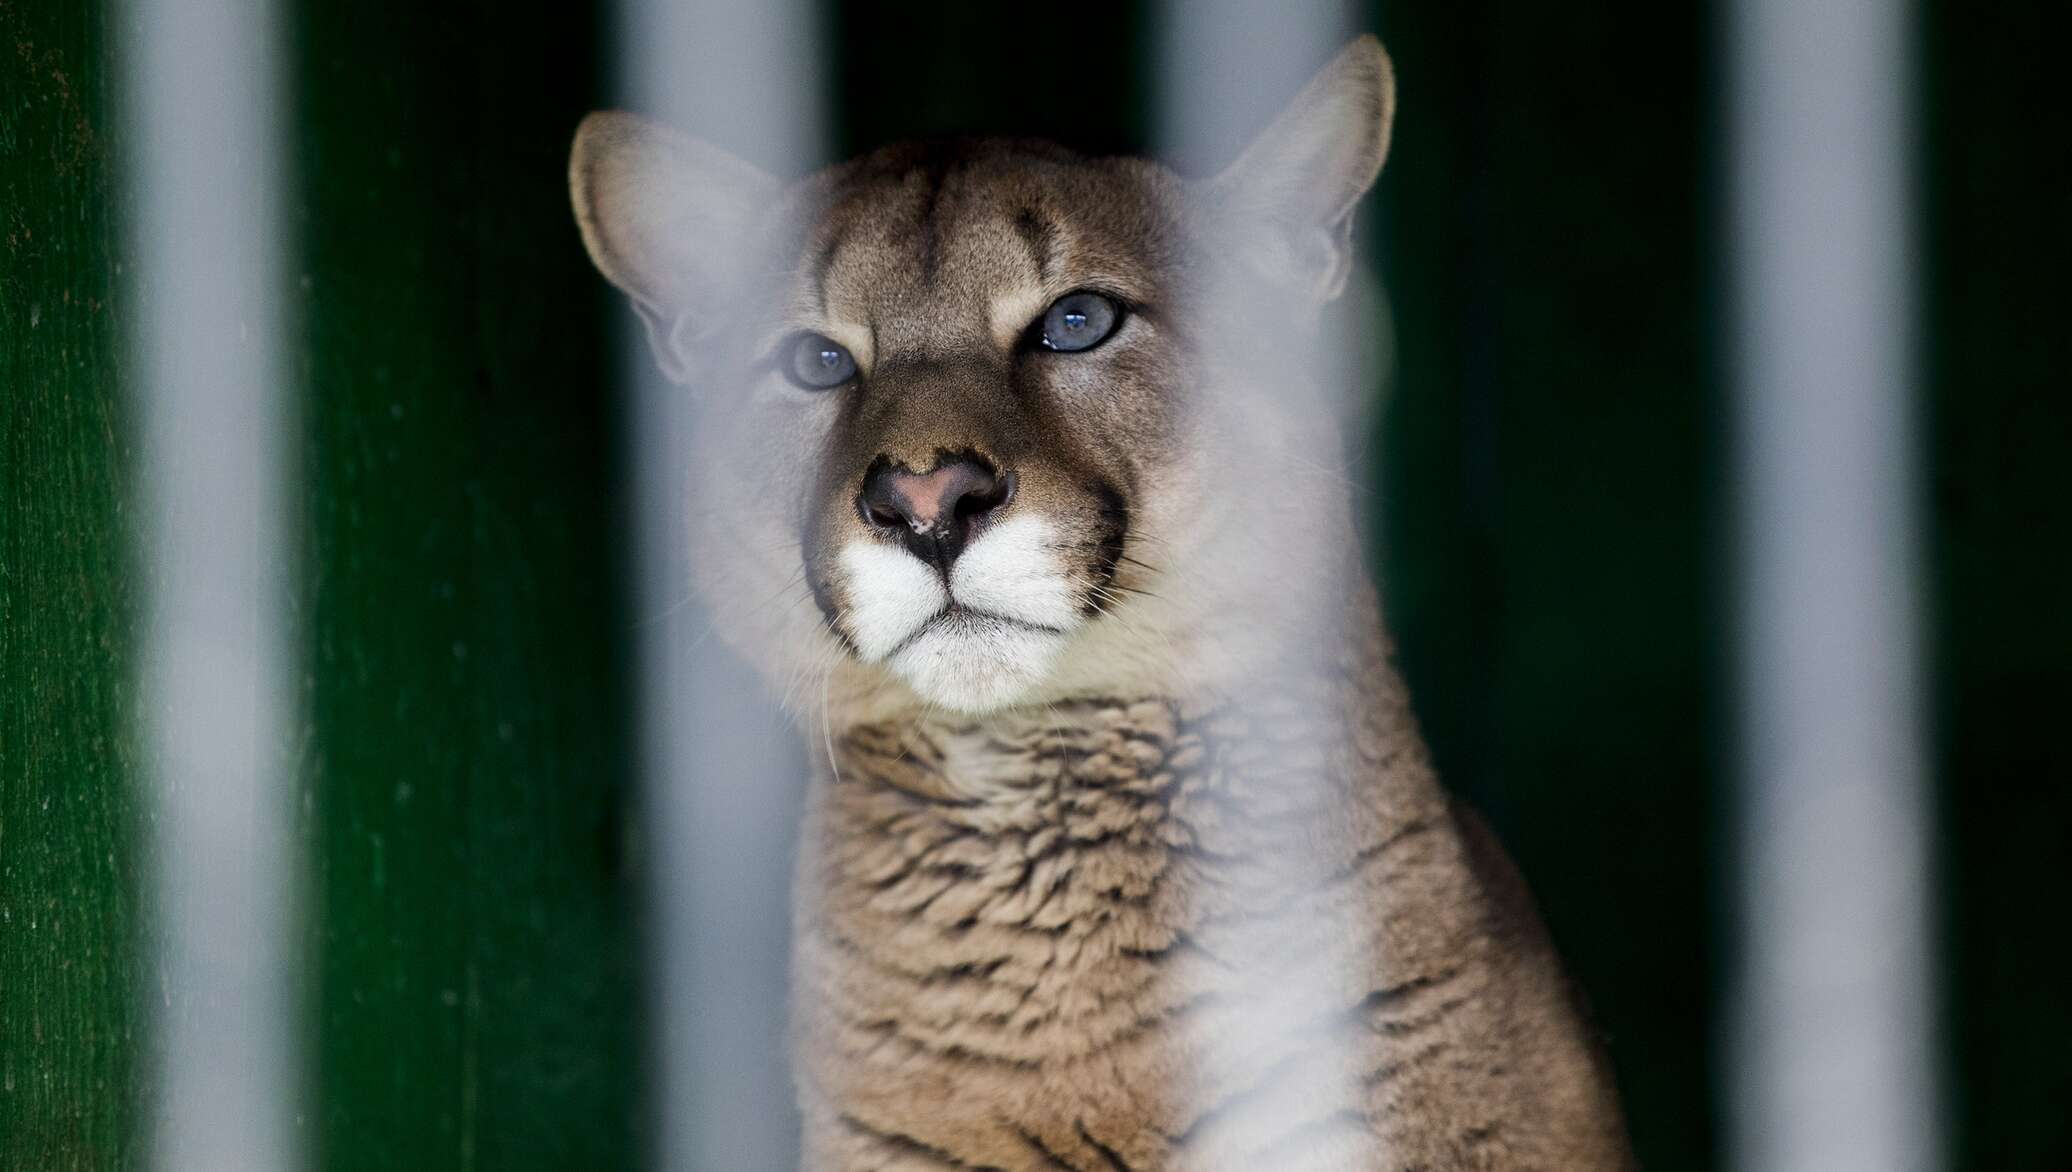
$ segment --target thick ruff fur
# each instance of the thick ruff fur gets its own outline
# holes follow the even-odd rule
[[[1394,670],[1336,462],[1343,407],[1299,360],[1351,269],[1350,217],[1385,156],[1394,89],[1378,43],[1351,45],[1224,174],[1196,183],[1143,160],[1084,158],[1041,143],[899,145],[785,185],[706,144],[625,114],[595,114],[579,132],[570,169],[577,218],[594,260],[641,310],[662,369],[702,398],[691,512],[699,589],[723,637],[764,670],[795,712],[819,759],[800,847],[793,984],[797,1067],[810,1172],[912,1169],[1620,1170],[1632,1166],[1607,1068],[1520,881],[1488,833],[1438,786]],[[1080,349],[1052,345],[1059,307],[1092,291],[1114,310],[1112,332]]]
[[[1519,879],[1485,829],[1437,785],[1386,657],[1372,604],[1361,600],[1362,634],[1322,678],[1262,681],[1253,702],[1201,709],[1160,697],[1085,696],[997,718],[858,723],[835,734],[834,769],[815,780],[800,869],[795,997],[810,1169],[1621,1169],[1630,1166],[1609,1078]],[[1200,1046],[1277,985],[1332,989],[1255,1069],[1292,1086],[1199,1086]],[[1275,939],[1258,928],[1279,918],[1355,926],[1351,940]],[[1315,1086],[1301,1066],[1315,1056],[1357,1064],[1356,1076]],[[1320,865],[1291,889],[1278,861],[1297,851]],[[1350,956],[1352,972],[1300,973]]]

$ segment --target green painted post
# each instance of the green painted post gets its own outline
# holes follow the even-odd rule
[[[99,5],[65,0],[0,0],[0,1169],[116,1169],[133,1164],[140,1005],[130,673],[133,650],[130,519],[125,506],[131,459],[117,341],[120,229],[115,219],[117,143],[108,115],[115,104]]]
[[[1384,595],[1409,683],[1443,777],[1488,814],[1529,880],[1560,949],[1607,1036],[1641,1163],[1652,1168],[1715,1167],[1714,999],[1720,994],[1717,912],[1722,745],[1716,508],[1721,384],[1713,358],[1711,235],[1707,16],[1701,7],[1639,3],[1531,6],[1465,1],[1372,5],[1398,66],[1399,116],[1373,234],[1395,314],[1398,367],[1374,436]],[[1578,61],[1618,62],[1616,69],[1577,69]]]
[[[2066,164],[2067,89],[2059,50],[2072,34],[2072,6],[2039,2],[1983,9],[1949,0],[1931,0],[1919,9],[1924,92],[1915,105],[1921,124],[1922,261],[1928,281],[1922,306],[1924,509],[1930,529],[1934,763],[1940,782],[1944,997],[1952,1168],[2037,1171],[2072,1167],[2072,1135],[2061,1106],[2072,1096],[2072,1004],[2065,976],[2072,952],[2057,909],[2072,854],[2072,744],[2064,731],[2072,690],[2072,512],[2068,505],[2068,458],[2072,458],[2072,330],[2067,329],[2066,259],[2072,256],[2072,170]]]
[[[367,3],[299,5],[292,57],[305,421],[309,850],[314,863],[315,1150],[332,1169],[617,1169],[636,1160],[640,1067],[633,879],[621,853],[630,770],[619,504],[612,475],[617,441],[600,297],[566,209],[567,139],[594,97],[597,14],[587,5]]]

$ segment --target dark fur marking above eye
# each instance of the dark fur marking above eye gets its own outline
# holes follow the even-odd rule
[[[846,239],[845,234],[837,234],[826,243],[815,258],[813,269],[819,312],[823,317],[827,316],[829,301],[827,284],[840,250]]]
[[[1014,228],[1028,250],[1042,282],[1047,283],[1052,279],[1055,270],[1058,229],[1056,224],[1040,216],[1034,208],[1024,208],[1015,219]]]
[[[957,166],[953,160],[936,160],[921,169],[924,177],[925,193],[919,216],[919,245],[920,261],[924,282],[932,287],[937,279],[939,265],[940,205],[950,176]]]

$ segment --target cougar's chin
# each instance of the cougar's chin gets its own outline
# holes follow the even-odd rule
[[[1029,697],[1046,676],[1068,637],[1065,632],[981,612],[954,607],[931,620],[890,656],[886,665],[925,701],[953,711],[978,714],[1009,707]]]

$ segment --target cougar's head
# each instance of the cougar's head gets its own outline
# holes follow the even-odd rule
[[[1316,542],[1345,540],[1325,519],[1342,513],[1342,485],[1276,474],[1267,453],[1294,454],[1320,437],[1275,364],[1347,280],[1351,210],[1377,174],[1386,146],[1392,82],[1378,43],[1366,38],[1345,50],[1221,176],[1195,183],[1146,160],[1083,157],[1043,143],[995,141],[893,146],[786,184],[705,143],[625,113],[595,113],[579,129],[570,166],[574,206],[590,256],[640,310],[661,369],[699,399],[690,503],[696,576],[725,636],[782,679],[828,666],[866,689],[977,713],[1083,690],[1157,686],[1163,677],[1210,671],[1204,651],[1243,633],[1259,590],[1279,590],[1272,567]]]

